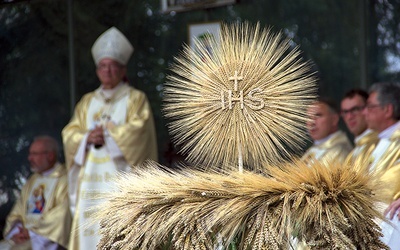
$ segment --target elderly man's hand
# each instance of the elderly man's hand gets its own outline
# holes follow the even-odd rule
[[[390,206],[386,209],[384,213],[385,215],[389,214],[389,218],[392,220],[398,211],[397,216],[400,221],[400,198],[398,199],[390,204]]]
[[[29,237],[29,232],[26,228],[20,227],[19,228],[19,232],[12,236],[11,240],[16,244],[20,244],[25,242],[25,241],[29,240],[30,236]]]
[[[103,129],[101,126],[97,126],[91,131],[90,132],[87,140],[87,144],[93,144],[97,147],[102,147],[100,146],[104,145],[104,136]]]

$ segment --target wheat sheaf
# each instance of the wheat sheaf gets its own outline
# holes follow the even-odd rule
[[[379,197],[371,194],[376,189],[373,175],[363,173],[348,165],[317,163],[311,168],[303,162],[293,162],[280,167],[264,166],[265,171],[258,173],[247,171],[240,172],[236,170],[220,172],[185,169],[173,172],[153,163],[147,163],[141,168],[136,169],[133,174],[123,175],[117,182],[118,189],[103,206],[100,213],[102,241],[98,244],[99,249],[163,249],[167,250],[218,249],[258,250],[267,249],[291,249],[291,235],[295,235],[300,240],[308,245],[309,249],[336,249],[340,250],[355,249],[388,249],[380,240],[381,230],[374,220],[383,216],[373,208]]]
[[[311,64],[302,59],[298,47],[293,47],[291,42],[280,33],[274,34],[267,28],[262,29],[259,24],[253,26],[248,23],[222,24],[220,39],[197,40],[193,48],[186,46],[182,53],[176,57],[164,89],[164,114],[170,120],[169,129],[176,145],[180,145],[189,162],[206,166],[214,165],[241,165],[248,169],[258,169],[264,162],[271,163],[279,162],[284,158],[290,158],[290,153],[304,145],[306,135],[304,130],[306,107],[314,100],[316,91],[316,79],[311,70]]]

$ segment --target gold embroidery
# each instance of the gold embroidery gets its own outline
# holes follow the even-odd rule
[[[103,180],[103,176],[99,174],[85,174],[82,181],[85,182],[102,182]]]
[[[110,157],[109,156],[101,157],[96,157],[92,155],[94,154],[90,154],[88,157],[89,162],[90,161],[98,164],[103,163],[110,161]]]

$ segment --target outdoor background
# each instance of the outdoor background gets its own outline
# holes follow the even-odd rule
[[[30,173],[27,157],[29,145],[33,137],[39,134],[48,134],[57,138],[61,145],[61,130],[69,121],[74,105],[83,95],[99,86],[90,50],[96,38],[109,27],[115,26],[123,32],[134,46],[135,51],[128,65],[128,77],[132,85],[146,93],[150,101],[156,121],[160,163],[169,166],[176,160],[174,149],[171,145],[162,111],[163,84],[174,56],[178,55],[184,43],[188,43],[188,28],[190,24],[219,21],[224,22],[249,21],[253,23],[260,22],[262,26],[270,26],[274,32],[281,32],[293,39],[293,45],[299,45],[305,59],[312,61],[318,73],[320,95],[333,97],[338,101],[347,90],[354,87],[368,88],[373,82],[390,80],[399,81],[400,65],[400,0],[239,0],[234,4],[221,7],[180,12],[161,13],[161,0],[104,0],[100,1],[42,0],[21,1],[1,0],[0,5],[0,229],[22,185]]]

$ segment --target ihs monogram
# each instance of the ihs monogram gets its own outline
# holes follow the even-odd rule
[[[255,110],[261,110],[265,105],[264,101],[262,98],[258,98],[254,96],[257,93],[262,93],[262,89],[261,88],[257,88],[250,90],[246,97],[246,99],[243,94],[243,90],[238,91],[238,81],[242,81],[243,80],[243,76],[238,76],[238,72],[236,70],[234,76],[228,78],[229,81],[234,81],[234,91],[230,90],[227,91],[221,90],[221,100],[222,110],[226,109],[226,93],[227,95],[228,109],[232,109],[234,101],[235,102],[240,102],[240,108],[244,110],[245,100],[249,100],[245,103],[250,109]],[[233,91],[237,94],[234,97]]]

